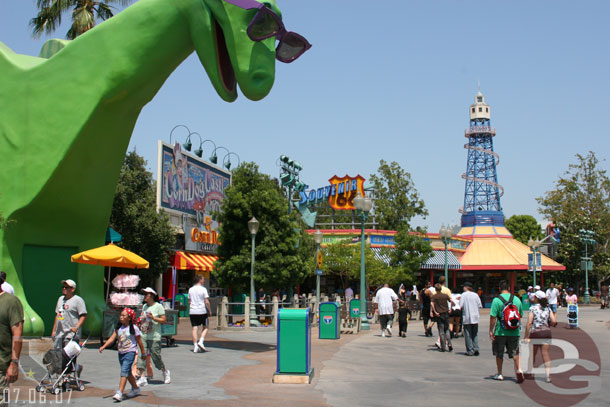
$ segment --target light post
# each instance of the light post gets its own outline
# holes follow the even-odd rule
[[[372,207],[372,201],[369,197],[358,196],[353,200],[353,204],[357,211],[357,215],[361,218],[361,257],[360,280],[360,307],[361,329],[364,330],[370,330],[370,327],[368,323],[367,312],[367,293],[365,275],[365,222],[368,218],[368,214]]]
[[[287,188],[288,192],[289,208],[289,213],[291,213],[292,207],[292,197],[293,191],[300,192],[306,188],[305,184],[299,180],[299,173],[303,168],[301,164],[291,159],[287,156],[281,155],[278,161],[281,170],[280,175],[280,181],[283,187]]]
[[[319,263],[318,258],[320,249],[320,245],[323,237],[323,233],[318,229],[313,235],[316,246],[315,264],[316,280],[316,315],[320,314],[319,313],[320,295],[320,277],[321,271],[319,267]]]
[[[448,244],[450,243],[452,234],[450,229],[442,225],[441,230],[440,228],[439,234],[444,245],[444,256],[445,254],[444,262],[444,266],[445,284],[449,287],[448,272]]]
[[[251,234],[252,239],[251,260],[250,287],[250,324],[258,327],[258,320],[256,316],[255,301],[255,288],[254,279],[255,257],[255,239],[257,232],[259,228],[259,221],[254,217],[248,221],[248,228]]]
[[[596,242],[593,238],[594,232],[590,230],[585,230],[581,229],[579,232],[581,241],[585,244],[585,255],[582,259],[581,265],[581,269],[583,268],[582,266],[584,265],[586,281],[585,282],[585,286],[584,303],[589,305],[590,301],[590,296],[588,282],[588,275],[589,265],[591,265],[591,271],[592,269],[592,262],[590,257],[588,257],[588,244],[594,245]]]
[[[542,242],[538,239],[534,240],[530,237],[528,241],[528,245],[532,251],[533,255],[533,260],[532,264],[533,264],[532,270],[533,272],[533,285],[535,288],[536,284],[537,262],[537,253]]]

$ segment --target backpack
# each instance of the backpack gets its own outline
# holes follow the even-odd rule
[[[520,328],[520,316],[518,308],[513,302],[514,295],[511,294],[509,299],[507,302],[500,294],[498,297],[503,304],[503,308],[501,313],[499,317],[502,328],[508,330],[515,330]]]

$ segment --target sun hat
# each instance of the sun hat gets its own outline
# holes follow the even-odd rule
[[[141,292],[146,293],[150,293],[154,295],[157,295],[157,292],[153,289],[149,287],[147,287],[143,289],[142,288]]]
[[[540,291],[540,290],[536,292],[535,295],[538,299],[541,299],[546,298],[546,294],[542,291]]]
[[[74,280],[70,279],[66,279],[68,280],[62,280],[62,284],[65,284],[73,288],[76,288],[76,284]]]

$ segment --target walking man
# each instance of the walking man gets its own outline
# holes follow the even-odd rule
[[[559,290],[554,286],[556,285],[552,282],[550,283],[550,287],[546,292],[546,297],[548,301],[548,305],[552,312],[555,313],[557,312],[557,308],[559,295]]]
[[[433,336],[431,329],[428,325],[431,317],[431,294],[430,290],[431,284],[428,280],[425,285],[420,294],[420,297],[422,305],[421,315],[423,319],[423,323],[425,331],[425,337]]]
[[[140,328],[142,335],[142,339],[147,357],[139,357],[137,365],[139,376],[137,383],[140,387],[147,385],[148,381],[145,375],[146,365],[148,357],[150,357],[155,367],[162,371],[164,384],[169,384],[171,380],[170,377],[170,371],[166,369],[163,361],[161,357],[161,343],[162,339],[161,330],[161,325],[166,322],[165,308],[161,304],[157,302],[158,297],[156,291],[149,287],[142,290],[145,296],[142,311],[140,318]]]
[[[190,317],[192,328],[192,336],[194,348],[192,352],[196,353],[206,351],[204,344],[205,337],[208,331],[208,318],[210,307],[209,297],[207,289],[204,286],[204,277],[201,275],[195,275],[195,283],[189,290],[188,296],[190,311]],[[200,335],[198,334],[198,330],[201,325],[203,328]]]
[[[515,372],[518,383],[524,382],[524,373],[520,370],[519,359],[520,319],[523,313],[521,301],[509,292],[509,283],[504,279],[499,285],[500,295],[493,299],[490,314],[490,324],[489,333],[492,344],[492,349],[496,359],[497,374],[492,378],[496,380],[504,380],[502,373],[504,351],[506,351],[509,358],[513,358]]]
[[[449,304],[454,304],[450,296],[443,292],[441,284],[437,283],[435,286],[436,293],[431,297],[431,304],[432,316],[436,317],[436,321],[438,328],[440,343],[440,351],[443,352],[453,350],[449,328]]]
[[[394,302],[398,300],[398,297],[394,290],[389,287],[389,284],[386,283],[382,288],[377,291],[374,301],[377,305],[379,313],[381,332],[382,337],[388,336],[391,337],[392,333],[391,327],[394,313]]]
[[[24,314],[21,302],[18,298],[3,291],[2,284],[4,281],[4,274],[0,274],[0,279],[0,406],[4,406],[10,400],[9,389],[10,384],[17,381],[19,373],[19,359],[22,346],[22,341]]]
[[[609,290],[608,283],[609,282],[605,281],[601,284],[600,290],[601,304],[601,309],[608,308],[608,302]]]
[[[462,310],[463,327],[467,356],[479,356],[478,333],[478,325],[480,321],[480,310],[482,306],[480,298],[473,290],[472,282],[464,282],[464,290],[459,303]]]

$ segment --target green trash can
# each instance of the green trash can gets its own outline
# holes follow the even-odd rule
[[[319,311],[320,316],[319,329],[319,339],[340,339],[340,334],[341,318],[339,306],[334,302],[322,302]]]
[[[277,338],[277,369],[276,374],[309,375],[312,373],[311,362],[311,333],[309,315],[309,309],[293,309],[285,308],[279,310]]]
[[[238,315],[244,315],[244,305],[240,305],[234,304],[233,306],[232,304],[231,314]],[[233,297],[232,302],[237,303],[245,303],[246,295],[247,294],[234,294]]]
[[[177,294],[174,298],[174,306],[175,308],[177,303],[178,304],[186,308],[180,310],[179,315],[181,317],[190,317],[189,308],[188,294]]]
[[[521,299],[522,301],[522,307],[523,311],[529,311],[530,307],[530,304],[529,297],[528,293],[524,293]]]
[[[360,316],[360,299],[351,299],[349,305],[349,314],[350,318],[359,318]]]

